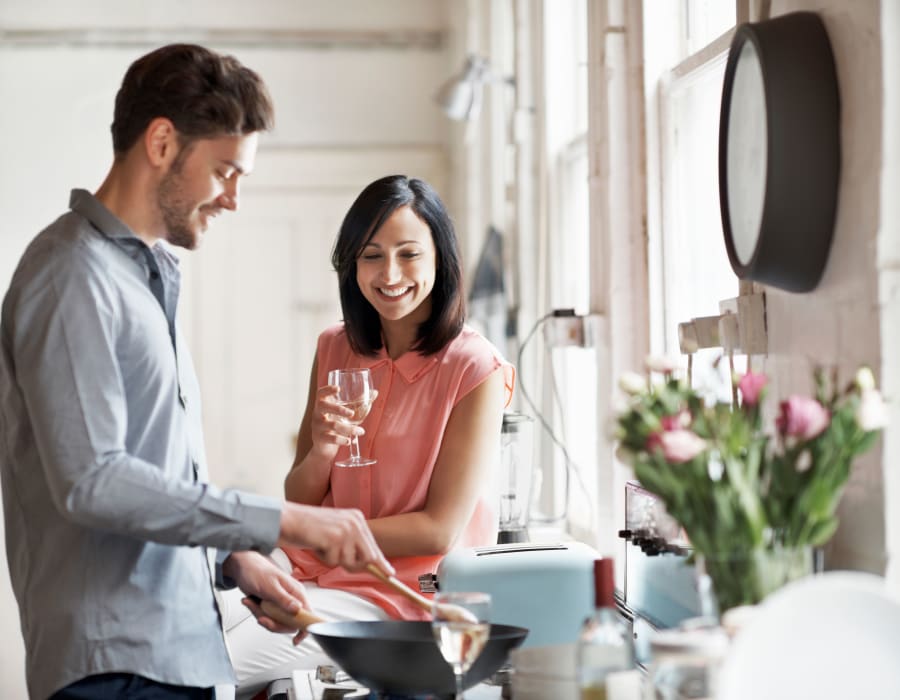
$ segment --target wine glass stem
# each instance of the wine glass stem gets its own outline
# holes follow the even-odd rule
[[[454,670],[454,675],[456,687],[455,700],[463,700],[463,678],[464,674],[461,665],[455,665]]]
[[[361,460],[359,448],[358,437],[357,435],[353,435],[351,439],[350,446],[350,454],[352,462],[357,462]]]

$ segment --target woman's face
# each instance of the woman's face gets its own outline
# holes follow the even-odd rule
[[[431,310],[430,296],[434,285],[436,272],[436,250],[430,229],[409,206],[403,206],[393,212],[363,249],[357,261],[357,282],[362,293],[386,322],[406,319],[419,323],[424,322],[429,317]]]

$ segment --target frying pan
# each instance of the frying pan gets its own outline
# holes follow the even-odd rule
[[[443,698],[453,697],[455,690],[455,681],[450,667],[441,654],[435,642],[430,622],[408,621],[344,621],[312,623],[307,629],[328,656],[356,681],[373,691],[386,694],[413,695],[433,695]],[[507,625],[493,624],[486,645],[464,678],[464,687],[469,688],[489,677],[504,664],[510,651],[521,644],[527,635],[526,628]]]
[[[292,616],[270,602],[255,598],[267,615],[287,626],[307,630],[329,657],[354,679],[373,691],[384,694],[418,695],[429,694],[441,697],[452,697],[455,693],[455,679],[450,667],[437,648],[430,622],[408,621],[354,621],[326,622],[308,610],[300,609]],[[525,628],[506,625],[493,624],[484,648],[462,680],[465,688],[475,685],[491,675],[505,663],[510,651],[522,643],[529,631]],[[369,572],[430,612],[435,603],[420,595],[392,576],[370,565]]]

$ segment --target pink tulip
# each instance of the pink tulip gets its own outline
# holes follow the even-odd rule
[[[763,373],[755,373],[749,370],[739,381],[738,386],[743,399],[743,405],[750,407],[756,406],[758,402],[763,389],[768,382],[768,377]]]
[[[818,401],[804,396],[792,395],[787,400],[780,403],[780,413],[776,420],[776,427],[782,435],[803,440],[811,440],[823,432],[830,423],[830,413]]]
[[[691,430],[677,429],[652,434],[647,441],[647,450],[651,452],[661,450],[665,459],[672,463],[679,464],[690,461],[705,450],[706,442]]]

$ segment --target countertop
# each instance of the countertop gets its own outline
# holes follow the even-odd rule
[[[351,681],[338,684],[325,684],[317,681],[315,671],[295,671],[292,677],[293,683],[293,697],[289,697],[289,700],[324,700],[327,692],[328,700],[337,700],[337,698],[354,699],[362,700],[369,697],[361,686]],[[466,700],[501,700],[501,687],[481,684],[465,691]],[[359,694],[353,691],[358,688]]]

